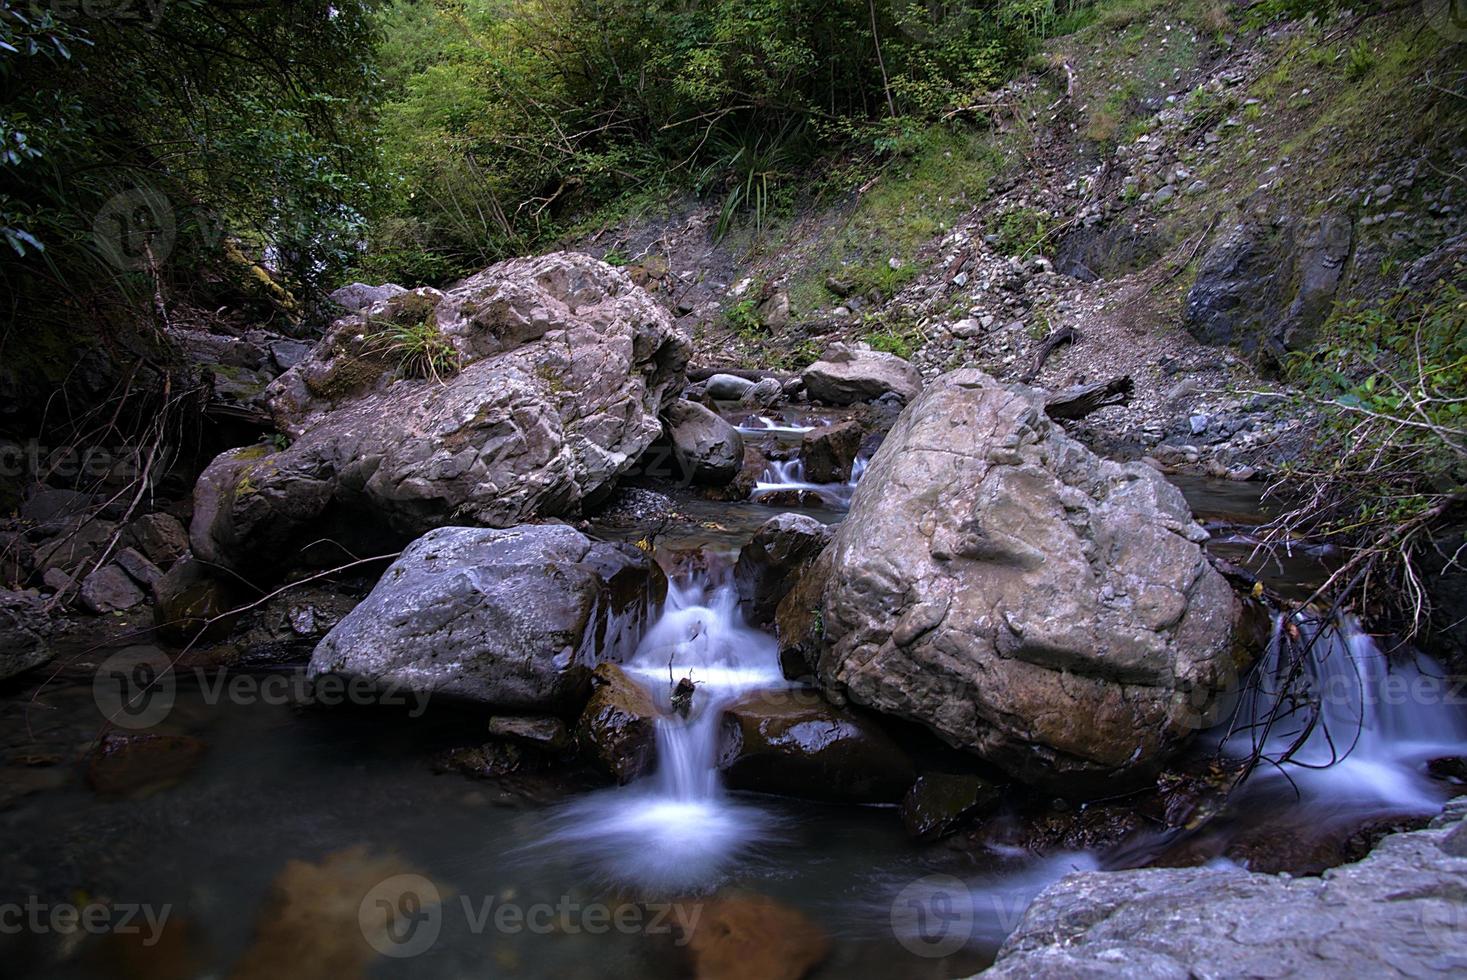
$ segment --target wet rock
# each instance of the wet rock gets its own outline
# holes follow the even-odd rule
[[[691,930],[682,936],[692,961],[693,975],[700,980],[801,980],[829,955],[830,939],[820,928],[801,912],[767,897],[749,894],[736,894],[705,901],[697,921],[684,925]]]
[[[244,661],[250,664],[269,664],[290,663],[308,659],[320,640],[360,602],[360,596],[328,585],[310,585],[297,588],[267,601],[251,612],[246,626],[237,634]]]
[[[985,978],[1267,976],[1422,976],[1460,972],[1467,963],[1467,894],[1461,886],[1467,859],[1449,854],[1441,846],[1461,820],[1460,810],[1438,828],[1388,835],[1366,859],[1325,871],[1321,877],[1283,877],[1234,869],[1182,868],[1072,874],[1044,890],[1033,902]]]
[[[733,375],[720,373],[710,376],[704,383],[704,391],[707,397],[720,401],[740,401],[755,385],[754,381]]]
[[[338,289],[329,294],[329,299],[343,308],[353,312],[364,310],[407,292],[404,287],[393,284],[386,284],[374,286],[363,283],[354,283]]]
[[[187,558],[174,563],[154,587],[156,602],[154,613],[155,626],[159,636],[168,642],[183,645],[198,639],[221,639],[229,635],[239,618],[238,610],[246,601],[246,591],[240,582],[232,576],[221,575],[202,562]]]
[[[97,498],[91,494],[65,489],[38,488],[20,505],[19,514],[20,519],[48,529],[59,531],[75,523],[75,519],[88,514],[96,506]]]
[[[850,479],[853,464],[861,445],[863,434],[860,424],[852,419],[811,430],[804,435],[801,448],[801,458],[804,464],[806,478],[815,483],[843,483]]]
[[[46,640],[50,630],[50,620],[39,597],[32,594],[0,588],[0,682],[48,662],[53,657]]]
[[[645,553],[629,545],[598,542],[565,525],[529,525],[513,528],[440,528],[417,539],[390,566],[368,596],[323,639],[311,658],[308,677],[335,674],[410,691],[526,711],[572,711],[583,703],[596,657],[614,657],[623,646],[632,647],[650,597],[662,582],[660,571]]]
[[[133,580],[122,568],[115,564],[109,564],[86,576],[82,583],[79,594],[80,604],[89,611],[98,614],[103,614],[130,609],[142,602],[145,597]]]
[[[536,748],[551,752],[562,752],[571,746],[571,736],[564,721],[554,716],[516,716],[500,715],[490,719],[488,726],[489,733],[495,737],[509,739]]]
[[[181,522],[170,514],[162,513],[153,513],[141,516],[128,524],[121,539],[122,543],[138,550],[149,560],[160,567],[166,568],[188,551],[188,535]]]
[[[857,703],[927,725],[947,742],[973,752],[1018,778],[1067,796],[1110,791],[1126,779],[1143,780],[1202,725],[1217,694],[1235,674],[1234,624],[1240,609],[1227,582],[1211,566],[1199,544],[1205,537],[1180,492],[1149,466],[1102,461],[1046,417],[1042,395],[1022,386],[1006,386],[973,369],[940,376],[904,413],[873,459],[833,540],[811,571],[825,577],[819,608],[824,636],[815,655],[820,680]]]
[[[744,458],[744,442],[736,428],[715,413],[699,404],[680,399],[672,402],[664,413],[667,436],[672,445],[674,457],[684,474],[694,482],[721,487],[733,480],[738,473]]]
[[[929,841],[938,839],[953,831],[964,819],[989,809],[1000,801],[1002,791],[998,786],[978,776],[969,774],[926,773],[918,777],[902,802],[901,813],[903,824],[909,835],[918,840]]]
[[[602,663],[597,666],[593,675],[593,690],[577,724],[577,739],[583,754],[623,785],[651,771],[655,763],[657,709],[650,695],[614,663]]]
[[[118,551],[113,562],[124,571],[140,586],[147,590],[152,590],[163,576],[163,572],[135,548],[125,547]]]
[[[202,758],[206,750],[204,741],[193,736],[110,732],[104,736],[92,754],[87,769],[86,777],[88,785],[97,793],[105,795],[139,795],[155,791],[176,783],[190,773]]]
[[[456,748],[445,752],[435,758],[432,765],[436,772],[456,773],[466,776],[483,779],[494,779],[514,774],[529,768],[535,768],[539,757],[532,757],[524,745],[503,741],[494,741],[477,746]]]
[[[735,568],[735,582],[740,598],[745,605],[746,619],[751,625],[762,626],[772,621],[779,604],[808,566],[830,540],[831,532],[827,526],[809,515],[785,513],[772,518],[760,527],[740,552]]]
[[[834,405],[845,405],[874,400],[891,392],[905,402],[915,398],[922,386],[921,373],[906,360],[889,353],[849,348],[842,344],[834,344],[819,361],[806,368],[802,375],[809,398],[813,401]]]
[[[660,411],[682,385],[689,345],[664,309],[620,271],[582,254],[555,253],[500,263],[442,292],[425,288],[396,296],[372,312],[339,319],[305,360],[277,379],[266,393],[275,421],[293,441],[279,452],[263,446],[221,455],[198,481],[190,539],[194,556],[261,578],[280,573],[309,543],[330,537],[349,549],[389,550],[436,526],[462,518],[506,528],[531,518],[573,513],[609,489],[661,434]],[[403,358],[384,340],[383,324],[434,328],[440,351],[436,368]]]
[[[872,721],[828,704],[815,691],[765,691],[748,695],[725,711],[720,740],[720,766],[730,787],[802,798],[841,803],[887,803],[900,801],[916,777],[910,759],[896,743]]]

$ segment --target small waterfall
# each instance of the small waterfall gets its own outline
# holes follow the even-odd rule
[[[1343,616],[1332,624],[1305,617],[1279,615],[1264,659],[1246,680],[1233,719],[1217,733],[1226,754],[1243,759],[1258,751],[1264,759],[1248,782],[1262,788],[1288,780],[1307,801],[1323,803],[1348,812],[1435,813],[1445,794],[1422,771],[1432,758],[1458,756],[1467,751],[1467,720],[1462,711],[1462,691],[1434,660],[1413,650],[1390,659],[1352,616]]]
[[[772,436],[777,438],[796,439],[805,433],[828,423],[823,419],[814,420],[816,424],[808,425],[790,424],[767,416],[755,415],[737,425],[737,429],[742,435],[756,436]]]
[[[769,461],[752,494],[752,499],[756,501],[771,494],[790,491],[814,493],[828,506],[838,509],[848,509],[856,486],[867,468],[868,458],[859,455],[853,463],[851,477],[844,483],[821,484],[806,481],[803,461],[799,459],[784,461]]]
[[[709,886],[729,863],[772,834],[773,821],[762,811],[727,798],[716,766],[722,709],[748,692],[789,686],[781,672],[775,639],[744,624],[731,578],[726,570],[671,582],[663,611],[623,669],[652,695],[662,713],[657,724],[657,767],[654,776],[620,789],[598,793],[568,805],[555,817],[546,844],[582,863],[601,877],[658,893]],[[695,686],[685,717],[674,708],[673,690],[685,678]]]

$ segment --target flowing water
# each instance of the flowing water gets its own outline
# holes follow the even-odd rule
[[[776,494],[811,494],[819,498],[825,505],[841,509],[848,508],[856,487],[865,471],[868,461],[867,457],[861,456],[854,461],[850,478],[843,483],[815,483],[807,480],[803,461],[797,458],[785,461],[770,461],[753,492],[753,500],[758,501]]]
[[[719,552],[709,571],[675,574],[665,605],[624,666],[661,706],[655,773],[624,788],[590,789],[553,770],[485,781],[434,772],[430,761],[483,726],[482,715],[433,712],[420,718],[266,698],[218,700],[205,685],[182,683],[161,733],[199,738],[208,751],[178,779],[137,792],[105,795],[88,787],[75,763],[92,749],[101,722],[89,663],[79,661],[40,688],[32,678],[0,687],[0,748],[4,754],[0,825],[4,870],[1,902],[143,904],[170,913],[161,935],[0,934],[0,957],[15,974],[94,977],[224,976],[251,962],[255,975],[289,976],[303,961],[329,962],[332,976],[677,977],[688,973],[680,929],[708,897],[747,892],[770,897],[813,921],[835,942],[815,977],[964,977],[983,967],[1038,890],[1072,870],[1181,860],[1249,859],[1240,837],[1283,818],[1300,833],[1433,812],[1450,789],[1425,771],[1428,760],[1462,754],[1467,740],[1459,694],[1429,659],[1404,651],[1389,656],[1348,618],[1329,629],[1309,620],[1279,618],[1273,643],[1257,670],[1243,678],[1236,710],[1199,741],[1197,752],[1266,759],[1205,834],[1135,841],[1105,852],[1034,852],[997,839],[960,848],[913,846],[890,808],[825,806],[726,790],[717,770],[719,716],[730,701],[784,685],[773,638],[744,624],[723,567],[757,525],[779,510],[756,502],[679,504],[688,520],[659,539],[668,548]],[[377,953],[363,945],[367,895],[406,874],[422,876],[435,901],[404,908],[433,922],[432,941]],[[1193,506],[1216,523],[1246,526],[1245,504],[1189,486]],[[1319,578],[1320,563],[1289,569],[1287,582],[1263,559],[1256,570],[1274,586]],[[826,488],[814,516],[837,521],[851,487]],[[695,686],[684,716],[671,695],[684,677]],[[783,466],[768,483],[803,484],[797,466]],[[1296,671],[1305,682],[1283,698],[1284,680]]]

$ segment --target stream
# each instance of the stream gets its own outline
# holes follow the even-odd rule
[[[1193,753],[1293,755],[1288,765],[1260,765],[1224,812],[1199,834],[1139,834],[1111,850],[1053,850],[1040,856],[999,834],[975,849],[913,845],[890,808],[823,805],[725,790],[716,768],[721,708],[740,696],[787,687],[774,638],[744,624],[726,568],[756,527],[775,513],[797,508],[828,523],[838,521],[861,472],[846,485],[811,485],[794,460],[774,461],[749,502],[677,501],[684,518],[657,542],[667,552],[699,551],[718,560],[676,567],[667,601],[624,667],[661,706],[656,772],[624,787],[595,788],[550,775],[482,782],[434,772],[429,761],[483,717],[440,712],[384,717],[383,709],[322,709],[291,698],[219,699],[207,685],[181,678],[168,717],[154,731],[200,738],[208,750],[169,784],[120,795],[95,792],[64,764],[96,739],[99,717],[90,673],[70,668],[45,684],[13,684],[0,691],[0,738],[7,766],[0,830],[5,866],[3,903],[138,905],[167,912],[157,927],[97,937],[73,930],[7,931],[0,907],[0,956],[21,974],[87,977],[262,976],[319,957],[339,976],[673,977],[687,975],[682,927],[709,895],[758,894],[803,914],[833,940],[814,977],[959,977],[983,968],[1037,891],[1072,870],[1177,861],[1247,863],[1237,841],[1406,819],[1435,812],[1451,786],[1425,773],[1427,761],[1462,754],[1467,726],[1435,663],[1416,654],[1390,667],[1375,641],[1346,619],[1336,631],[1278,617],[1273,642],[1225,726],[1203,734]],[[1231,560],[1249,561],[1248,528],[1260,520],[1257,488],[1210,481],[1178,481]],[[431,924],[432,940],[364,954],[355,896],[405,875],[419,876],[433,894],[385,892],[384,906]],[[1321,580],[1328,555],[1293,555],[1249,562],[1269,584],[1296,593]],[[1326,705],[1320,721],[1279,694],[1280,681],[1297,668]],[[740,424],[750,437],[797,443],[805,424],[754,418]],[[760,500],[789,489],[807,493],[808,507],[766,506]],[[669,694],[682,676],[694,682],[691,699],[678,708]]]

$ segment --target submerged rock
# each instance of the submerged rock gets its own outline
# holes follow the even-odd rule
[[[158,635],[170,643],[185,644],[197,639],[221,639],[230,633],[242,614],[239,610],[245,603],[246,590],[235,577],[223,574],[203,563],[189,557],[175,562],[154,587],[155,598],[154,619]]]
[[[583,753],[619,782],[625,784],[651,771],[655,762],[657,709],[650,695],[614,663],[602,663],[596,667],[593,677],[593,691],[577,723],[577,739]]]
[[[586,255],[558,253],[497,264],[443,292],[422,288],[338,321],[306,359],[273,382],[267,396],[277,424],[292,440],[287,449],[261,446],[223,454],[199,480],[190,535],[195,556],[234,569],[276,574],[308,543],[331,537],[350,548],[383,549],[458,518],[503,528],[535,517],[573,513],[627,471],[663,430],[658,415],[682,383],[689,345],[662,308],[620,272]],[[342,552],[334,546],[321,559],[335,562]]]
[[[736,428],[712,411],[696,403],[680,399],[672,402],[664,412],[666,430],[677,464],[686,477],[696,483],[717,486],[728,484],[738,475],[744,459],[744,442]]]
[[[897,743],[872,721],[826,703],[815,691],[763,691],[750,694],[726,709],[720,743],[720,766],[730,787],[823,801],[849,803],[889,803],[901,800],[916,776],[910,759]]]
[[[529,525],[506,529],[448,527],[432,531],[412,543],[387,570],[368,596],[325,636],[312,655],[308,675],[338,674],[382,687],[460,699],[513,710],[560,712],[576,710],[584,702],[596,657],[615,657],[624,646],[631,650],[650,598],[663,582],[660,571],[646,554],[629,545],[598,542],[565,525]]]
[[[820,595],[818,624],[805,619],[781,639],[812,654],[819,678],[860,704],[924,724],[952,744],[976,753],[1020,779],[1065,796],[1114,789],[1116,778],[1142,778],[1204,723],[1215,695],[1235,674],[1234,629],[1239,603],[1198,545],[1207,535],[1193,520],[1181,493],[1149,466],[1102,461],[1046,418],[1042,395],[1021,386],[1006,386],[975,370],[959,370],[938,378],[904,413],[866,471],[845,521],[798,591]]]
[[[183,735],[111,732],[104,736],[91,756],[86,775],[88,785],[99,794],[110,795],[136,794],[154,791],[177,782],[193,770],[205,753],[206,745],[200,738]]]
[[[683,941],[692,959],[693,975],[700,980],[801,980],[830,954],[830,938],[802,912],[764,896],[736,893],[704,901],[698,917],[684,924]]]
[[[1450,852],[1451,828],[1463,826],[1460,801],[1437,828],[1389,835],[1362,861],[1328,870],[1320,877],[1287,877],[1214,867],[1073,873],[1037,896],[984,978],[1159,977],[1285,976],[1300,977],[1374,976],[1389,977],[1460,974],[1467,966],[1467,891],[1463,887],[1467,859]]]
[[[818,362],[814,362],[801,374],[810,400],[833,405],[845,405],[874,400],[891,393],[904,402],[915,398],[922,388],[920,372],[910,363],[895,355],[883,352],[851,349],[842,344],[834,344]]]

